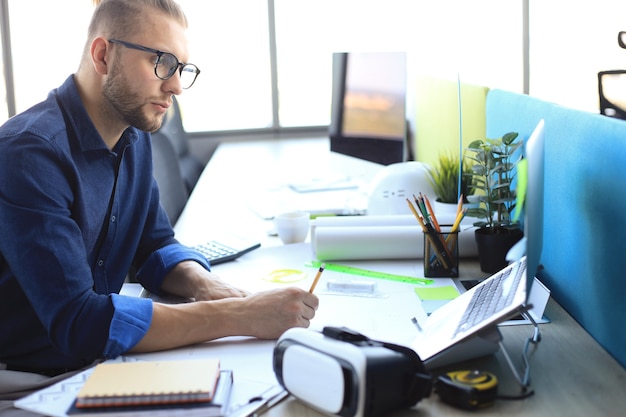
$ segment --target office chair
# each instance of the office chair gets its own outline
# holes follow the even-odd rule
[[[193,190],[198,179],[204,168],[204,164],[190,152],[188,135],[183,126],[180,106],[175,96],[173,99],[173,104],[167,114],[159,131],[167,137],[172,144],[175,154],[178,159],[182,177],[189,193]]]
[[[626,70],[607,70],[598,72],[598,86],[600,113],[607,116],[626,120]]]
[[[163,134],[159,132],[155,132],[151,134],[152,138],[152,149],[153,175],[157,182],[159,189],[160,202],[168,217],[171,225],[175,224],[186,204],[189,193],[182,177],[180,168],[176,153],[169,139]],[[136,270],[132,265],[124,281],[134,283],[138,282],[136,275]]]
[[[167,214],[171,224],[174,226],[185,206],[189,195],[185,182],[182,176],[179,161],[172,143],[164,133],[157,131],[152,134],[152,146],[153,174],[158,184],[161,204]]]

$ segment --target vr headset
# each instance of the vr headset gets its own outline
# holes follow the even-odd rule
[[[281,336],[275,345],[273,359],[273,368],[278,381],[288,392],[301,401],[325,414],[346,417],[372,417],[385,415],[396,410],[413,406],[423,398],[430,396],[432,381],[421,360],[414,351],[406,347],[384,342],[371,340],[363,335],[346,328],[325,327],[322,332],[299,328],[290,329]]]

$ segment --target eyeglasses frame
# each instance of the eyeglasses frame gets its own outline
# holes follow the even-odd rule
[[[195,69],[194,73],[195,75],[194,79],[188,87],[183,87],[183,89],[189,89],[195,82],[201,71],[195,64],[181,62],[173,53],[162,51],[137,44],[112,38],[107,40],[112,43],[119,44],[127,48],[138,50],[155,54],[157,57],[157,61],[155,62],[154,71],[156,77],[162,80],[168,80],[178,71],[181,76],[185,67],[189,66]],[[177,64],[168,76],[164,77],[159,76],[157,69],[162,56],[166,54],[171,55],[176,60]]]

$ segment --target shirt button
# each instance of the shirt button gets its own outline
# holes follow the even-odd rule
[[[112,223],[116,221],[116,216],[114,215],[111,216],[111,221]]]
[[[98,262],[98,266],[102,266],[104,263],[104,262],[101,258]]]

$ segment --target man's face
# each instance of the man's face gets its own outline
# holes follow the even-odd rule
[[[126,48],[120,45],[115,51],[115,57],[110,64],[109,72],[103,87],[103,94],[105,102],[114,114],[113,116],[125,124],[141,130],[152,132],[158,129],[168,108],[172,104],[171,96],[183,93],[178,72],[168,80],[161,80],[155,74],[154,70],[156,57],[153,53]],[[142,30],[131,39],[123,40],[174,54],[181,61],[185,62],[187,58],[187,46],[184,28],[173,20],[157,12],[148,12],[142,24]]]

